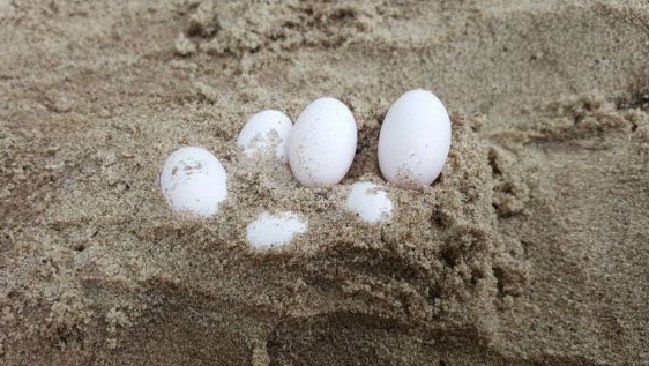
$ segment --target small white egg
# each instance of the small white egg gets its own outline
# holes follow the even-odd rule
[[[160,179],[163,195],[174,212],[200,217],[208,217],[217,213],[220,205],[226,198],[226,173],[222,165],[216,157],[206,149],[195,147],[186,147],[174,151],[165,162]]]
[[[247,240],[249,244],[256,248],[261,248],[273,246],[280,246],[288,244],[296,235],[306,233],[308,228],[307,222],[302,220],[293,212],[288,211],[273,215],[264,211],[257,220],[247,226]]]
[[[390,108],[381,127],[378,146],[379,164],[383,177],[392,184],[403,187],[424,187],[430,185],[439,176],[447,159],[451,141],[451,126],[449,117],[446,109],[439,99],[429,91],[423,90],[412,90],[401,96]]]
[[[362,221],[370,223],[379,223],[387,220],[391,214],[392,208],[392,204],[385,190],[381,187],[369,182],[358,182],[353,185],[346,202],[346,207],[350,210],[358,214]]]
[[[326,97],[317,99],[305,108],[298,118],[289,138],[289,158],[291,169],[295,178],[302,184],[306,186],[326,186],[338,184],[344,177],[350,168],[356,152],[358,134],[356,122],[350,110],[340,101],[334,98]]]
[[[248,157],[261,154],[274,152],[276,157],[283,162],[288,162],[288,142],[292,127],[292,122],[283,112],[272,110],[267,110],[255,114],[248,120],[239,135],[237,141],[238,145]]]

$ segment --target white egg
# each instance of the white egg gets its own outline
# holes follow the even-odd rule
[[[357,214],[364,222],[375,223],[386,221],[389,217],[392,210],[392,204],[385,190],[381,187],[369,182],[358,182],[353,185],[346,202],[346,207]]]
[[[196,147],[186,147],[173,152],[165,162],[161,176],[161,186],[163,194],[174,212],[200,217],[208,217],[217,213],[220,205],[226,198],[226,173],[222,165],[215,156],[205,149]]]
[[[451,140],[451,125],[447,110],[438,98],[430,92],[425,90],[412,90],[401,96],[390,108],[381,127],[378,148],[380,170],[387,181],[395,185],[403,187],[422,187],[430,185],[439,176],[447,159]]]
[[[283,112],[272,110],[267,110],[255,114],[248,120],[239,135],[237,141],[238,145],[248,157],[260,154],[270,153],[274,152],[276,157],[284,162],[288,162],[288,141],[292,127],[292,122]]]
[[[288,211],[273,215],[267,212],[263,212],[257,220],[247,226],[247,240],[252,247],[261,248],[272,246],[280,246],[288,244],[296,235],[306,233],[308,226],[307,222],[302,220],[292,212]]]
[[[302,184],[306,186],[324,186],[335,185],[341,181],[350,168],[356,152],[358,134],[356,122],[350,110],[341,102],[334,98],[327,97],[317,99],[309,105],[305,109],[299,116],[289,138],[289,158],[291,169],[295,178]]]

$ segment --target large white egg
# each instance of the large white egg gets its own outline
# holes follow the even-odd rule
[[[226,198],[226,173],[222,165],[215,156],[206,149],[195,147],[186,147],[173,152],[165,162],[161,176],[161,186],[164,197],[173,210],[178,213],[201,217],[208,217],[217,213],[220,205]]]
[[[392,184],[403,187],[424,187],[430,185],[439,176],[447,159],[451,141],[451,125],[447,110],[438,98],[430,92],[425,90],[412,90],[401,96],[390,108],[381,127],[378,148],[380,170],[384,178]]]
[[[246,237],[249,244],[256,248],[261,248],[273,246],[282,246],[290,243],[295,236],[306,233],[308,226],[307,222],[303,220],[293,212],[287,211],[272,215],[267,212],[263,212],[257,220],[247,226],[247,233]]]
[[[334,98],[324,97],[315,100],[300,114],[291,133],[289,141],[289,158],[291,169],[295,178],[302,184],[306,186],[324,186],[335,185],[341,181],[350,168],[356,152],[358,134],[356,122],[350,110],[340,101]]]
[[[272,110],[267,110],[255,114],[248,120],[239,135],[237,141],[238,145],[248,157],[260,154],[274,153],[277,158],[284,162],[288,162],[288,142],[292,126],[291,120],[283,112]]]
[[[346,201],[346,208],[356,213],[362,221],[370,223],[378,223],[386,221],[390,216],[392,209],[392,204],[385,189],[370,182],[357,182],[352,185],[351,191]]]

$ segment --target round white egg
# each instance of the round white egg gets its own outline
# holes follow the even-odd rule
[[[356,122],[350,110],[340,101],[334,98],[327,97],[317,99],[309,105],[299,116],[291,133],[289,141],[289,156],[290,166],[294,176],[300,183],[306,186],[328,186],[338,184],[344,177],[350,168],[356,152],[358,134]]]
[[[392,209],[392,204],[385,190],[381,187],[369,182],[357,182],[352,185],[351,191],[346,201],[346,207],[357,214],[362,221],[370,223],[379,223],[387,220],[390,216]]]
[[[238,145],[248,157],[263,154],[274,153],[277,158],[284,162],[288,162],[288,142],[292,127],[292,122],[283,112],[272,110],[267,110],[255,114],[247,121],[240,133],[237,140]]]
[[[220,205],[226,198],[226,173],[222,165],[216,157],[206,149],[195,147],[186,147],[173,152],[165,162],[160,179],[161,186],[164,197],[174,212],[200,217],[208,217],[217,213]]]
[[[403,187],[424,187],[430,185],[440,174],[448,156],[451,140],[451,123],[446,109],[439,99],[429,91],[423,90],[412,90],[401,96],[390,108],[381,127],[378,148],[380,170],[384,178],[392,184]]]
[[[288,211],[273,215],[267,212],[263,212],[257,220],[247,226],[247,234],[246,238],[250,245],[256,248],[261,248],[273,246],[280,246],[285,245],[291,242],[293,238],[297,235],[306,233],[308,226],[307,222],[302,220],[293,212]]]

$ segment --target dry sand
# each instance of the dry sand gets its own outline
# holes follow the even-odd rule
[[[569,1],[503,0],[429,1],[174,1],[0,0],[0,365],[550,365],[649,364],[649,6],[646,0]],[[396,207],[394,219],[386,225],[367,225],[340,209],[350,184],[362,178],[381,183],[376,152],[379,125],[392,100],[411,88],[427,88],[439,95],[453,114],[453,147],[442,177],[423,192],[387,188]],[[359,150],[352,170],[338,188],[305,189],[293,181],[286,166],[240,160],[234,139],[248,116],[262,109],[281,109],[294,118],[312,99],[325,95],[339,97],[350,106],[359,124]],[[176,148],[190,145],[207,147],[221,159],[229,173],[230,200],[218,217],[198,222],[179,221],[170,214],[156,182],[165,157]],[[294,210],[309,218],[310,232],[286,247],[260,253],[247,247],[244,227],[264,210]]]

